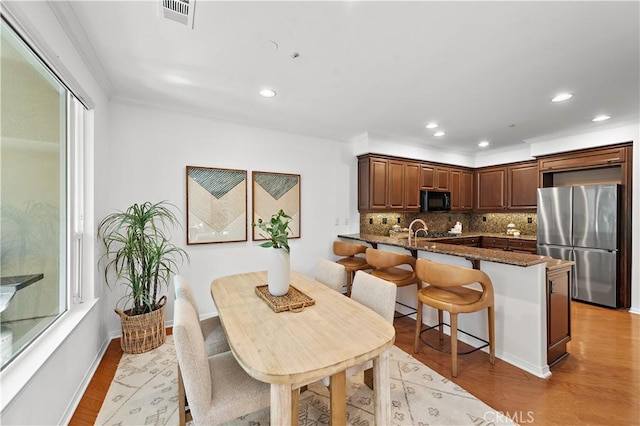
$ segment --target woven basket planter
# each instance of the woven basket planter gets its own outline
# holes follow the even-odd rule
[[[120,317],[122,330],[121,347],[125,353],[136,354],[147,352],[162,345],[166,341],[165,316],[165,310],[166,296],[163,296],[158,303],[159,308],[149,313],[131,316],[117,308],[115,311]]]

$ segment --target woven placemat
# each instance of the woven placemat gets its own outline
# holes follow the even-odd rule
[[[287,293],[282,296],[274,296],[269,293],[268,289],[268,285],[261,285],[254,288],[256,292],[270,307],[273,311],[277,313],[286,311],[301,312],[304,308],[315,304],[315,300],[303,293],[293,286],[290,285]]]

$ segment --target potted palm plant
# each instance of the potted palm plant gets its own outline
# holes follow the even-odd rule
[[[260,218],[257,222],[251,225],[261,230],[260,235],[267,240],[259,246],[274,249],[268,271],[268,285],[269,293],[274,296],[280,296],[284,295],[288,292],[290,279],[290,248],[288,242],[288,236],[291,231],[289,224],[292,218],[281,209],[276,214],[272,215],[269,221],[265,221]]]
[[[104,246],[105,252],[101,260],[104,264],[105,280],[110,289],[115,282],[123,285],[126,289],[124,296],[118,301],[115,311],[121,318],[122,332],[121,346],[125,353],[141,353],[156,348],[164,343],[166,336],[164,324],[164,310],[166,299],[164,292],[168,287],[172,274],[177,274],[178,262],[182,263],[189,256],[186,252],[169,241],[168,229],[180,225],[171,208],[176,207],[165,201],[156,203],[146,202],[139,204],[134,204],[124,211],[115,212],[104,218],[98,227],[98,237]]]

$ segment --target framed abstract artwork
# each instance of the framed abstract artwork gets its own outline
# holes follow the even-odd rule
[[[247,241],[247,170],[241,170],[186,166],[187,194],[187,244],[199,244]]]
[[[291,233],[289,238],[300,238],[300,174],[293,174],[262,172],[254,171],[252,174],[252,224],[261,219],[268,221],[272,215],[276,213],[281,209],[287,214],[292,217],[290,224]],[[266,240],[259,234],[260,230],[252,227],[252,240],[257,241]]]

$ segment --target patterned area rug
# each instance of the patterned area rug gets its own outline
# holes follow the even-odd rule
[[[507,417],[501,415],[454,383],[430,369],[405,352],[394,346],[391,350],[390,372],[391,378],[392,425],[460,425],[513,424]],[[147,353],[138,355],[124,354],[96,421],[96,425],[178,425],[177,398],[177,375],[175,351],[172,336],[167,336],[167,341],[163,346]],[[373,408],[373,392],[363,384],[362,374],[347,378],[347,396],[348,424],[362,426],[374,425]],[[309,385],[308,390],[300,395],[299,425],[328,425],[330,418],[328,389],[319,382]],[[269,424],[269,408],[233,420],[227,425],[244,425],[257,426]]]

